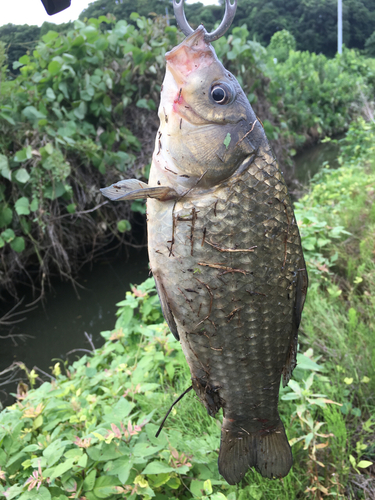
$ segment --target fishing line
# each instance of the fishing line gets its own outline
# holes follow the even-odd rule
[[[193,389],[193,386],[191,386],[181,394],[172,404],[164,418],[155,436],[157,438],[159,435],[164,425],[166,420],[175,404],[177,404],[189,391]]]

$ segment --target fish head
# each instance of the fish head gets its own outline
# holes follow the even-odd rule
[[[265,137],[262,128],[259,124],[246,96],[237,80],[219,61],[213,48],[204,38],[206,31],[201,25],[197,30],[176,47],[166,54],[166,73],[162,88],[159,115],[161,123],[155,151],[154,161],[158,169],[167,169],[170,181],[190,187],[199,180],[200,187],[212,187],[231,176],[247,158],[254,154],[260,143]]]

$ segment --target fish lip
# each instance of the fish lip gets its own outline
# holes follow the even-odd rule
[[[218,59],[214,50],[210,43],[205,41],[204,36],[207,32],[203,26],[199,26],[197,29],[177,46],[165,54],[165,59],[167,63],[167,67],[174,69],[173,74],[174,78],[179,84],[183,83],[187,76],[194,71],[200,68],[206,67],[219,60]]]

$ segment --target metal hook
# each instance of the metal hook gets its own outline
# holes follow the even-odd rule
[[[207,33],[204,37],[206,42],[211,42],[221,37],[228,30],[231,25],[235,15],[237,6],[237,0],[234,0],[233,6],[231,3],[231,0],[225,0],[225,11],[223,19],[221,23],[217,29],[211,33]],[[194,32],[194,31],[188,23],[185,15],[184,8],[184,0],[180,0],[177,4],[177,0],[173,0],[173,6],[176,19],[178,25],[183,33],[188,36]]]

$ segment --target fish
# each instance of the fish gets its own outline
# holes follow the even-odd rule
[[[166,72],[162,87],[159,110],[160,126],[157,134],[148,184],[135,179],[122,180],[100,191],[112,200],[147,199],[148,250],[150,263],[165,320],[174,336],[179,340],[191,372],[192,385],[200,401],[213,418],[221,408],[223,412],[218,470],[229,484],[238,484],[252,466],[267,479],[287,476],[293,462],[291,450],[278,410],[280,382],[287,384],[296,365],[298,334],[308,283],[300,236],[286,184],[263,129],[238,81],[220,62],[212,46],[205,38],[206,30],[201,25],[180,44],[166,54]]]

